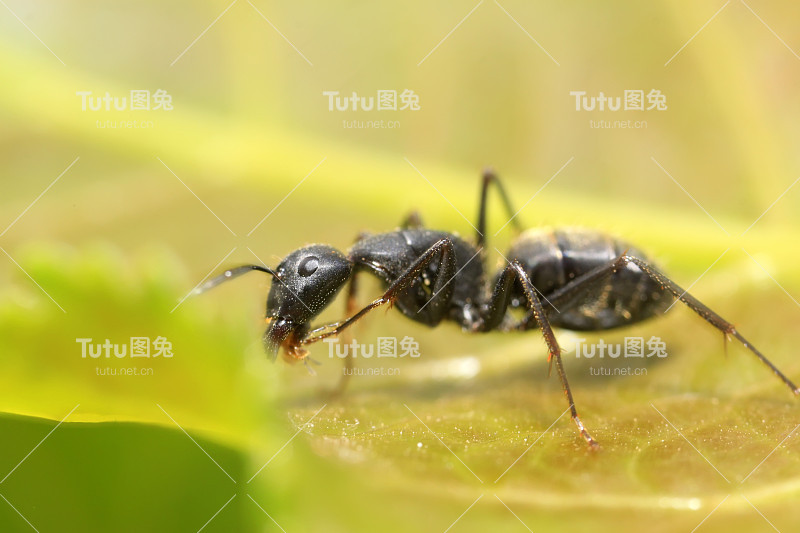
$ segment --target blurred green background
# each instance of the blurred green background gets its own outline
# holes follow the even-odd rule
[[[268,280],[248,277],[198,298],[182,298],[211,271],[260,259],[271,265],[304,243],[326,242],[345,250],[360,231],[390,231],[411,209],[419,209],[427,225],[472,236],[477,210],[479,172],[489,164],[500,172],[525,226],[585,225],[622,236],[644,249],[679,283],[729,319],[791,377],[798,378],[800,190],[799,120],[800,5],[783,2],[522,2],[390,3],[160,2],[36,1],[4,0],[0,10],[0,366],[0,531],[21,531],[427,531],[576,531],[693,531],[792,531],[800,521],[795,502],[800,492],[797,402],[741,346],[729,345],[726,358],[718,334],[683,308],[626,331],[586,337],[620,343],[623,335],[664,338],[671,357],[648,362],[646,377],[591,377],[589,362],[565,356],[577,404],[604,450],[590,455],[566,417],[551,426],[565,407],[557,380],[547,378],[545,346],[535,334],[470,337],[447,325],[431,331],[391,313],[376,312],[355,331],[361,343],[383,336],[412,336],[421,343],[419,360],[359,361],[360,367],[398,367],[397,377],[356,377],[344,399],[325,400],[341,371],[324,346],[315,347],[316,378],[299,365],[269,364],[259,346]],[[170,359],[82,360],[76,338],[124,343],[132,336],[167,337],[175,352]],[[325,91],[374,96],[378,89],[418,94],[420,110],[330,111]],[[621,97],[625,90],[661,91],[667,110],[577,111],[572,91]],[[174,109],[83,111],[79,92],[124,97],[140,89],[168,92]],[[513,236],[498,201],[490,209],[490,243],[503,252]],[[97,367],[149,367],[149,376],[98,376]],[[386,127],[345,127],[345,121],[383,121]],[[600,121],[637,123],[635,128],[591,127]],[[337,302],[320,320],[339,319],[344,302]],[[365,283],[363,300],[378,294],[378,284]],[[491,269],[503,261],[493,250],[486,258]],[[574,346],[576,335],[562,331],[564,347]]]

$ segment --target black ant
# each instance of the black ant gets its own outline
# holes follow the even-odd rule
[[[531,229],[517,236],[506,256],[508,264],[489,280],[481,257],[485,244],[485,222],[488,187],[494,183],[517,231],[521,230],[506,192],[493,171],[483,173],[476,240],[473,244],[452,233],[424,228],[418,215],[413,212],[396,231],[374,235],[362,235],[345,255],[328,245],[312,244],[292,252],[274,269],[259,265],[247,265],[230,269],[199,287],[198,293],[253,270],[267,273],[274,279],[266,302],[267,329],[263,338],[265,349],[273,362],[282,346],[288,360],[306,360],[308,352],[302,347],[342,333],[367,313],[383,305],[396,306],[406,317],[434,328],[445,319],[457,323],[467,332],[522,331],[539,328],[549,349],[548,361],[555,364],[575,424],[590,447],[598,444],[583,425],[576,410],[553,327],[579,331],[596,331],[626,326],[664,312],[677,298],[729,338],[734,336],[798,396],[800,391],[790,380],[728,322],[653,267],[641,251],[609,235],[586,229]],[[346,319],[311,330],[310,321],[326,308],[349,281]],[[357,276],[366,271],[384,282],[384,294],[356,312]],[[515,319],[508,310],[518,309],[525,313],[521,319]]]

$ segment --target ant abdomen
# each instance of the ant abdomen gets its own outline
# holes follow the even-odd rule
[[[511,247],[508,257],[521,263],[534,286],[544,297],[546,306],[551,305],[550,321],[553,326],[579,331],[604,330],[628,325],[661,314],[675,299],[634,263],[627,263],[594,284],[587,284],[584,292],[572,292],[570,299],[559,302],[559,291],[596,269],[601,269],[625,254],[649,262],[646,255],[638,249],[621,240],[607,234],[587,228],[568,227],[564,228],[536,228],[523,232]],[[516,282],[511,306],[526,307],[521,285]]]

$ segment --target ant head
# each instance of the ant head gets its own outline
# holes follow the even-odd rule
[[[310,245],[295,251],[288,255],[273,272],[273,280],[267,300],[266,313],[268,326],[263,339],[265,348],[268,354],[274,361],[281,346],[285,347],[290,355],[299,355],[299,342],[308,331],[310,321],[332,302],[338,292],[350,278],[353,265],[341,252],[327,245]]]

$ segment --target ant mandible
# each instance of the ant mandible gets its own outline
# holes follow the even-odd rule
[[[369,312],[387,304],[395,306],[408,318],[434,328],[444,320],[455,322],[468,332],[523,331],[539,328],[549,349],[548,361],[555,364],[575,425],[590,447],[597,447],[597,441],[591,436],[578,416],[553,327],[579,331],[598,331],[630,325],[664,312],[677,298],[726,336],[736,338],[798,396],[800,390],[732,325],[653,267],[641,251],[618,239],[599,232],[581,228],[533,229],[517,235],[505,257],[508,264],[492,278],[487,280],[484,258],[487,191],[494,184],[517,232],[521,230],[509,198],[494,172],[483,172],[477,231],[474,245],[452,233],[424,228],[418,215],[413,212],[396,231],[373,235],[362,235],[345,255],[329,245],[311,244],[292,252],[274,269],[261,265],[245,265],[228,270],[197,288],[199,293],[247,272],[262,271],[273,277],[266,305],[267,327],[263,339],[265,350],[273,361],[282,347],[288,360],[307,360],[306,346],[341,333]],[[349,282],[346,320],[311,329],[309,322],[331,303],[339,291]],[[384,294],[356,312],[357,275],[367,272],[377,277],[385,286]],[[516,320],[508,310],[521,309],[525,316]],[[340,383],[340,392],[345,385],[347,372]]]

